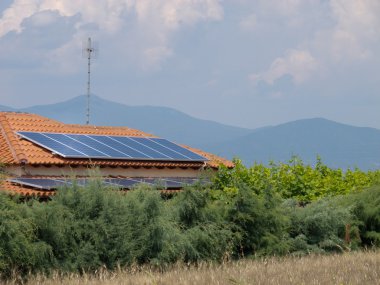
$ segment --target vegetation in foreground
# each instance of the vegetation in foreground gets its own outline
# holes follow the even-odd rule
[[[380,277],[380,252],[353,252],[344,254],[322,255],[312,255],[300,257],[270,258],[255,260],[246,259],[235,262],[220,264],[201,263],[196,266],[174,265],[163,272],[147,267],[132,267],[125,270],[119,269],[115,271],[100,270],[91,274],[61,274],[55,273],[48,277],[43,275],[31,276],[26,285],[55,285],[59,284],[88,285],[145,284],[195,284],[199,285],[218,284],[269,284],[273,285],[302,284],[362,284],[373,285],[378,284]],[[14,279],[9,281],[6,285],[14,284],[18,281]]]
[[[263,257],[288,255],[295,256],[314,254],[344,252],[362,248],[366,249],[380,246],[380,184],[375,184],[380,172],[362,172],[358,170],[345,173],[330,169],[320,163],[314,170],[298,161],[294,161],[288,165],[273,166],[268,168],[256,165],[249,169],[238,163],[234,170],[221,169],[214,178],[214,183],[210,185],[199,185],[188,189],[169,199],[163,199],[158,190],[142,185],[126,194],[104,186],[96,177],[87,188],[77,185],[60,189],[55,197],[46,204],[31,200],[23,202],[4,194],[0,194],[0,274],[2,279],[33,274],[51,274],[56,271],[77,273],[84,272],[94,272],[102,268],[113,271],[119,268],[131,268],[136,265],[164,269],[178,263],[198,265],[204,262],[221,263],[245,257]],[[330,181],[331,191],[326,181]]]

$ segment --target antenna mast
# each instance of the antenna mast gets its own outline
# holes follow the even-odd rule
[[[90,122],[90,104],[91,84],[91,63],[92,55],[95,54],[96,49],[94,47],[91,40],[91,37],[89,37],[87,41],[87,43],[85,47],[84,45],[83,51],[83,55],[87,57],[88,61],[88,66],[87,95],[87,99],[86,118],[86,124],[88,125]]]

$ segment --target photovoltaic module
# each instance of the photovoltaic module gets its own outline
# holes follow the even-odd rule
[[[147,160],[180,161],[198,161],[196,162],[208,161],[205,157],[199,155],[187,149],[165,139],[160,138],[148,137],[115,136],[99,135],[73,134],[57,133],[35,132],[17,132],[18,135],[42,147],[51,151],[56,154],[65,158],[109,159],[124,160]]]

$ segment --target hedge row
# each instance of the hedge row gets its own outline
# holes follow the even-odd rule
[[[54,270],[69,272],[93,271],[101,267],[111,269],[138,264],[150,264],[156,266],[164,266],[178,262],[195,263],[202,261],[220,261],[252,256],[294,254],[298,255],[313,252],[342,251],[365,247],[380,246],[380,185],[359,191],[350,190],[346,195],[330,195],[315,201],[300,205],[299,195],[288,198],[288,185],[285,190],[273,184],[273,180],[255,180],[257,175],[240,177],[242,170],[238,168],[231,174],[224,170],[217,174],[214,184],[189,188],[169,199],[163,199],[159,190],[142,185],[127,193],[106,187],[95,178],[87,187],[72,186],[60,189],[50,202],[40,202],[36,200],[21,201],[4,194],[0,194],[0,274],[4,279],[15,273],[50,272]],[[227,183],[223,184],[221,179],[229,176]]]

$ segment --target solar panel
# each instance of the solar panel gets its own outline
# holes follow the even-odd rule
[[[108,178],[102,179],[102,183],[107,186],[111,186],[118,187],[122,189],[132,189],[135,185],[143,183],[147,184],[151,186],[158,186],[159,188],[170,189],[178,189],[182,188],[186,185],[191,185],[199,182],[204,184],[206,182],[204,180],[200,180],[196,178],[175,178],[165,177],[163,178]],[[18,178],[9,179],[10,182],[39,189],[48,190],[53,190],[66,185],[73,185],[74,183],[81,187],[85,186],[91,182],[91,180],[87,178],[78,178],[74,180],[67,180],[63,178],[51,179],[53,178],[26,178],[20,177]]]
[[[206,158],[167,140],[162,138],[140,137],[114,136],[54,133],[34,132],[17,132],[20,136],[42,147],[51,151],[56,154],[66,158],[110,159],[137,160],[191,161],[196,161],[200,162],[207,161]]]
[[[154,142],[161,145],[166,148],[176,152],[190,159],[196,160],[203,156],[201,156],[191,151],[176,144],[165,139],[160,138],[156,138],[155,137]]]
[[[114,186],[119,187],[123,189],[130,189],[137,184],[143,183],[142,179],[138,178],[113,178],[109,179],[105,179],[105,180],[110,186]]]
[[[70,182],[62,180],[50,179],[29,178],[15,178],[13,179],[9,179],[10,182],[31,187],[46,190],[53,190],[63,186]]]

